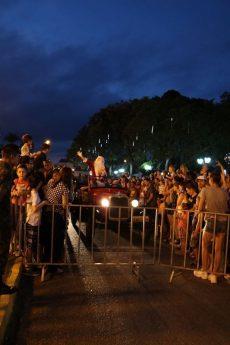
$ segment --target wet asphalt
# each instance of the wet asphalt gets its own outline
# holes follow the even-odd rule
[[[24,296],[25,302],[21,310],[20,321],[11,344],[24,345],[46,345],[50,344],[63,345],[92,345],[119,344],[148,345],[152,344],[167,345],[171,344],[182,345],[190,344],[199,345],[230,344],[230,285],[224,281],[217,285],[212,285],[208,282],[194,277],[191,272],[184,272],[175,276],[173,282],[169,285],[169,278],[171,271],[166,267],[155,264],[143,266],[140,270],[140,276],[133,274],[131,266],[113,266],[93,265],[88,251],[82,242],[79,247],[74,243],[80,254],[79,266],[65,268],[65,272],[61,274],[56,274],[43,283],[37,278],[33,281],[26,277]],[[73,232],[73,242],[78,240]]]

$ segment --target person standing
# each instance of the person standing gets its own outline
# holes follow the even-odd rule
[[[14,254],[19,257],[21,249],[24,247],[23,238],[24,240],[24,227],[21,225],[24,223],[25,219],[26,202],[28,194],[30,193],[30,189],[29,182],[27,178],[27,173],[28,175],[27,169],[25,165],[19,164],[16,170],[17,178],[13,180],[13,185],[11,191],[11,201],[12,229],[14,233],[12,234],[15,240],[15,247]]]
[[[13,167],[17,165],[19,160],[19,147],[13,144],[9,144],[2,147],[2,158],[0,162],[0,294],[11,294],[16,292],[18,290],[14,287],[11,287],[5,284],[3,280],[3,275],[4,275],[7,262],[8,258],[9,250],[11,235],[11,217],[10,204],[11,190],[13,175]]]
[[[41,237],[42,243],[44,247],[44,252],[43,261],[48,262],[61,263],[63,259],[64,247],[64,243],[66,227],[66,209],[70,193],[70,191],[62,180],[62,172],[54,168],[52,178],[47,184],[46,197],[50,205],[48,205],[43,215],[42,229],[41,233]],[[52,248],[51,241],[53,240],[53,246]],[[53,232],[53,239],[52,237],[52,230]],[[52,268],[49,269],[53,272]],[[53,247],[53,251],[51,250]]]
[[[200,195],[200,199],[198,208],[198,212],[204,212],[205,216],[205,225],[202,238],[202,270],[195,270],[194,275],[203,279],[209,279],[211,283],[217,283],[217,278],[221,268],[222,251],[228,227],[228,216],[225,214],[229,213],[228,204],[228,195],[221,185],[221,174],[214,172],[210,174],[209,183],[210,185],[202,189]],[[210,245],[214,246],[212,253],[215,256],[210,259],[210,255],[209,251]]]
[[[38,183],[35,176],[30,175],[28,180],[30,187],[31,191],[27,198],[26,213],[26,244],[25,263],[25,267],[27,271],[33,273],[33,269],[27,264],[37,260],[37,255],[39,255],[38,248],[38,241],[40,222],[41,224],[42,207],[48,204],[46,200],[41,201],[38,192],[36,188]]]

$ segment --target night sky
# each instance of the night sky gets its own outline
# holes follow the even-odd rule
[[[0,133],[2,138],[7,132],[31,133],[38,149],[42,140],[48,137],[53,140],[53,149],[52,156],[55,160],[64,156],[69,145],[80,127],[87,122],[88,118],[102,107],[120,100],[149,96],[161,95],[169,89],[175,89],[187,96],[217,99],[226,90],[230,91],[230,0],[224,0],[98,0],[0,0]]]

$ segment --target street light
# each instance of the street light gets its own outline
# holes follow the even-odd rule
[[[204,160],[205,163],[208,164],[211,162],[211,158],[209,157],[205,157]]]
[[[152,166],[148,164],[147,163],[144,167],[145,170],[148,171],[152,170]]]
[[[197,159],[197,163],[200,165],[205,164],[203,163],[207,164],[211,163],[211,158],[209,157],[205,157],[203,158],[199,158]]]
[[[201,165],[204,163],[204,159],[202,158],[198,158],[197,161],[198,164]]]
[[[43,142],[46,143],[44,144],[51,145],[51,140],[47,139]]]

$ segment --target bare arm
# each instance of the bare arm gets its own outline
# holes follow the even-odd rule
[[[43,201],[37,205],[33,205],[32,208],[33,212],[35,212],[42,208],[44,206],[50,203],[46,200],[45,200]]]
[[[205,205],[205,198],[204,193],[201,193],[199,202],[198,207],[198,213],[202,213],[200,212],[204,211]]]
[[[227,187],[225,179],[224,167],[223,166],[218,160],[217,162],[217,166],[219,166],[221,170],[221,186],[226,189]]]
[[[79,152],[78,150],[77,155],[84,163],[87,161],[87,158],[83,156],[82,152],[80,151]]]

